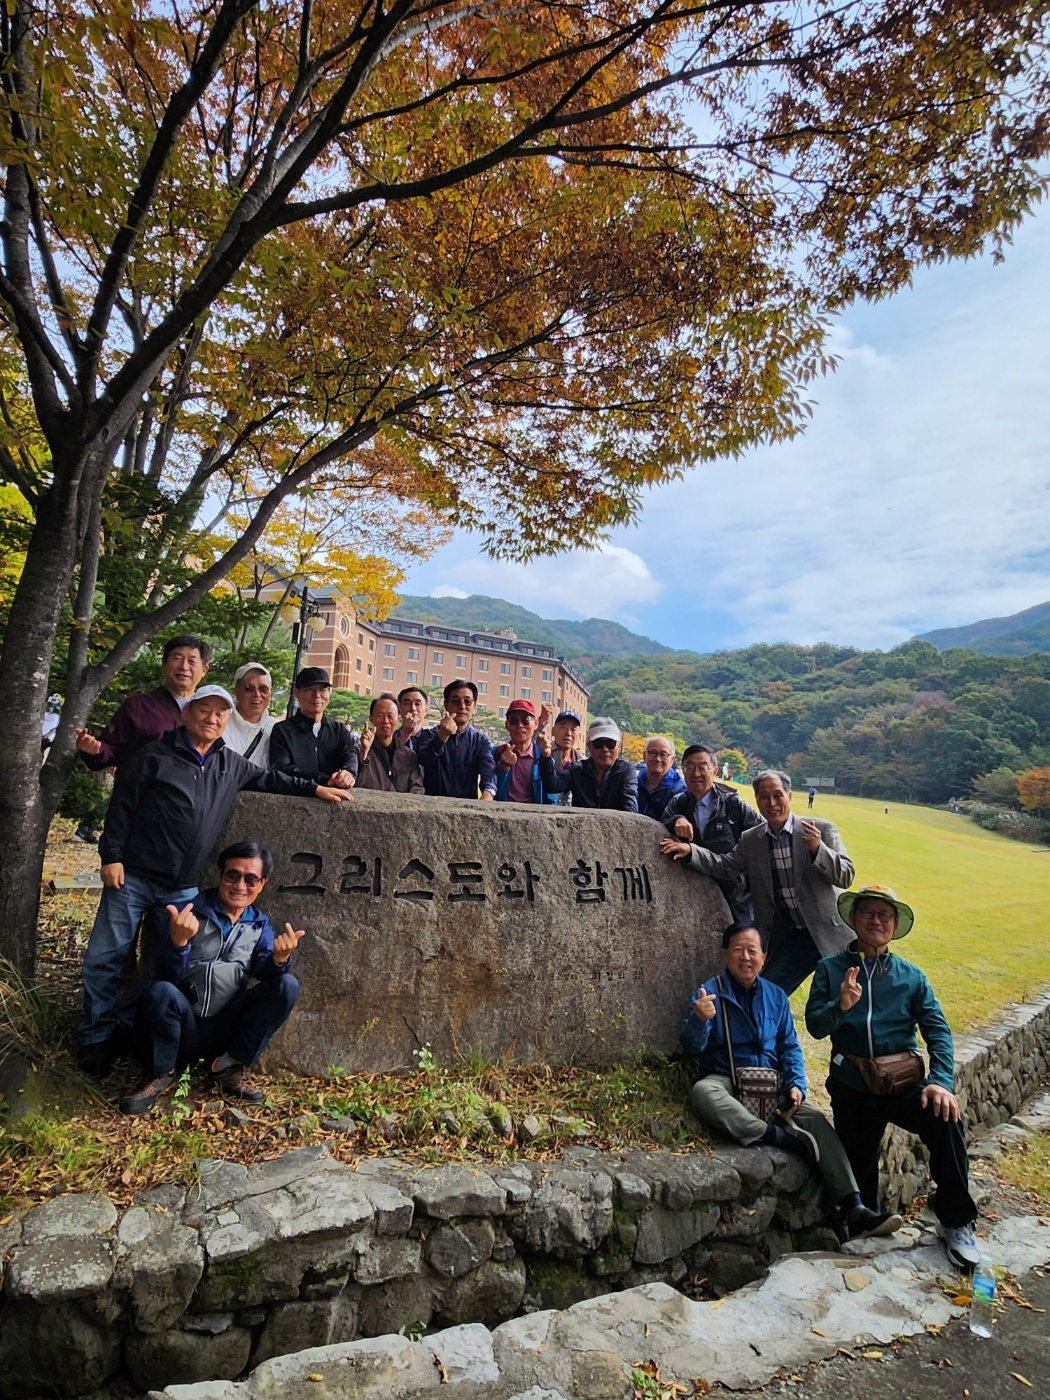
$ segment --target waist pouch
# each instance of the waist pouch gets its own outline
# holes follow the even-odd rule
[[[925,1064],[921,1055],[913,1049],[870,1058],[856,1056],[842,1050],[837,1050],[841,1055],[856,1067],[870,1093],[880,1097],[900,1095],[925,1080]]]

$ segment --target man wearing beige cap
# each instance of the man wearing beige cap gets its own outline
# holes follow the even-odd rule
[[[614,721],[607,717],[598,717],[587,728],[588,758],[556,772],[551,752],[551,743],[545,729],[538,732],[537,739],[542,756],[539,764],[540,776],[545,794],[571,792],[573,808],[595,808],[634,812],[638,811],[636,768],[620,756],[621,732]]]
[[[270,734],[278,718],[267,712],[272,694],[272,681],[270,673],[261,663],[250,662],[237,669],[234,675],[234,693],[235,707],[228,720],[224,738],[226,747],[242,755],[260,768],[269,769],[269,750]]]

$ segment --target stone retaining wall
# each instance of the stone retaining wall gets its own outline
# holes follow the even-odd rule
[[[0,1227],[4,1295],[0,1311],[0,1397],[87,1394],[123,1368],[142,1389],[232,1377],[280,1355],[424,1325],[498,1324],[519,1313],[563,1308],[604,1293],[654,1283],[682,1284],[693,1274],[729,1290],[757,1278],[776,1257],[793,1250],[835,1247],[819,1183],[798,1160],[778,1151],[722,1145],[708,1154],[570,1147],[559,1162],[414,1168],[391,1159],[367,1159],[354,1171],[320,1147],[302,1148],[248,1168],[227,1160],[202,1162],[199,1184],[189,1192],[167,1185],[146,1193],[121,1216],[103,1195],[61,1195]],[[1050,990],[1035,1001],[1008,1011],[999,1026],[960,1041],[959,1086],[976,1133],[1007,1119],[1050,1073]],[[898,1134],[889,1141],[889,1194],[910,1201],[923,1183],[922,1155]]]
[[[969,1135],[975,1138],[1006,1121],[1050,1079],[1050,988],[1029,1000],[1005,1010],[993,1025],[955,1039],[956,1087]],[[928,1183],[927,1153],[916,1138],[892,1127],[884,1143],[883,1186],[886,1203],[893,1208],[909,1204]]]

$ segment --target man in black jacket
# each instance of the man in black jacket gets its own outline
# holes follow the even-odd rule
[[[598,717],[587,729],[588,758],[556,772],[551,750],[550,738],[545,729],[539,732],[536,739],[541,751],[539,771],[544,794],[571,792],[573,808],[600,808],[631,812],[638,812],[636,771],[634,765],[619,757],[621,733],[614,721],[606,717]]]
[[[318,797],[335,802],[350,800],[349,794],[305,779],[263,770],[225,746],[221,737],[234,704],[231,696],[219,686],[204,686],[184,703],[184,725],[143,747],[118,773],[99,846],[103,892],[83,963],[84,1018],[77,1029],[80,1065],[90,1074],[105,1075],[111,1060],[110,1038],[115,1027],[115,1005],[121,973],[143,914],[152,909],[162,938],[168,936],[169,905],[180,909],[197,895],[199,877],[240,790]],[[122,1018],[131,1024],[135,1001],[122,1010]]]
[[[277,723],[271,732],[269,754],[270,767],[292,776],[309,779],[334,788],[348,789],[354,786],[358,772],[358,752],[353,736],[342,722],[324,717],[324,712],[331,697],[332,686],[327,672],[321,667],[305,667],[297,674],[293,689],[299,709],[291,718]]]
[[[744,831],[761,823],[762,818],[756,810],[741,799],[733,787],[715,781],[718,770],[717,755],[704,744],[693,744],[686,749],[682,761],[682,773],[686,783],[686,790],[672,798],[662,814],[661,821],[678,843],[694,843],[716,853],[723,854],[733,849]],[[736,922],[750,924],[754,917],[746,876],[738,875],[716,880]]]

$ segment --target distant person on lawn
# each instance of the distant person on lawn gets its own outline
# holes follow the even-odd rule
[[[687,846],[694,844],[716,854],[724,854],[734,849],[744,832],[763,823],[760,814],[741,798],[735,787],[716,781],[718,766],[716,753],[704,744],[693,744],[686,748],[682,760],[685,788],[673,797],[661,815],[662,821],[674,840],[661,842],[661,851],[685,858]],[[747,879],[741,874],[715,879],[736,922],[753,923],[754,915]]]
[[[805,1103],[807,1084],[802,1053],[785,992],[760,976],[765,961],[764,940],[758,930],[746,924],[732,924],[722,935],[725,972],[700,986],[681,1030],[681,1045],[686,1054],[699,1057],[701,1076],[693,1086],[689,1101],[700,1120],[745,1146],[775,1146],[798,1155],[821,1175],[846,1224],[850,1238],[893,1233],[902,1223],[900,1215],[879,1212],[863,1202],[846,1151],[825,1116]],[[779,1076],[780,1108],[773,1122],[767,1124],[737,1098],[732,1071],[752,1067],[775,1070]]]
[[[396,734],[399,714],[397,701],[392,694],[385,693],[372,700],[369,712],[369,721],[362,733],[358,748],[358,788],[423,795],[424,784],[416,753],[410,744],[398,745]]]
[[[643,753],[643,760],[636,769],[639,813],[660,821],[665,809],[672,799],[687,789],[675,765],[676,753],[674,742],[666,736],[655,735],[648,738]]]
[[[169,905],[170,924],[158,950],[156,977],[144,990],[138,1002],[135,1030],[146,1050],[147,1076],[138,1090],[120,1099],[121,1113],[144,1114],[173,1087],[181,1070],[198,1060],[208,1060],[212,1083],[225,1095],[251,1103],[261,1103],[265,1095],[252,1085],[246,1073],[290,1014],[299,996],[299,984],[291,972],[291,957],[306,931],[288,925],[277,935],[267,915],[255,907],[274,867],[270,852],[255,842],[241,842],[225,848],[218,857],[219,883],[180,909]]]
[[[806,1005],[806,1027],[816,1039],[832,1038],[828,1086],[836,1129],[853,1167],[865,1206],[878,1210],[880,1148],[887,1124],[893,1123],[920,1137],[930,1155],[930,1171],[937,1191],[931,1203],[950,1261],[960,1269],[971,1270],[979,1257],[974,1227],[979,1211],[969,1192],[966,1139],[954,1086],[954,1051],[951,1030],[933,989],[922,971],[892,952],[890,943],[907,935],[914,924],[914,912],[887,886],[873,885],[839,895],[839,910],[857,936],[848,949],[819,961]],[[921,1033],[929,1054],[929,1073],[918,1052],[917,1032]],[[883,1061],[893,1055],[893,1069]]]
[[[171,905],[180,910],[197,895],[199,878],[240,790],[318,797],[331,802],[351,801],[349,793],[274,771],[266,772],[226,747],[222,738],[234,699],[220,686],[205,686],[184,702],[184,725],[147,745],[119,770],[99,845],[103,891],[82,967],[84,1014],[77,1031],[80,1065],[87,1073],[100,1076],[107,1074],[114,1054],[111,1039],[117,1024],[115,1006],[121,975],[143,914],[152,909],[161,939],[167,936]],[[122,1021],[130,1027],[134,1010],[133,1002],[121,1010]]]
[[[854,870],[834,824],[822,819],[797,819],[791,810],[791,777],[778,770],[765,770],[755,776],[752,787],[763,822],[745,831],[736,846],[726,854],[715,854],[698,845],[665,840],[660,850],[676,859],[689,859],[692,868],[720,880],[745,874],[755,910],[755,923],[766,938],[769,950],[764,976],[790,995],[811,973],[821,958],[847,947],[851,932],[838,913],[837,896],[853,882]]]
[[[597,808],[631,812],[638,812],[636,766],[620,757],[621,731],[611,718],[599,717],[590,724],[587,731],[588,758],[556,773],[551,750],[551,742],[545,731],[539,731],[538,740],[541,751],[540,773],[545,793],[571,793],[573,808]]]
[[[328,673],[321,667],[310,666],[301,669],[294,681],[293,693],[299,708],[292,717],[274,725],[270,738],[270,762],[272,767],[291,776],[309,779],[333,788],[348,789],[355,785],[358,769],[358,752],[355,738],[341,721],[325,717],[325,710],[331,698],[332,686]]]

